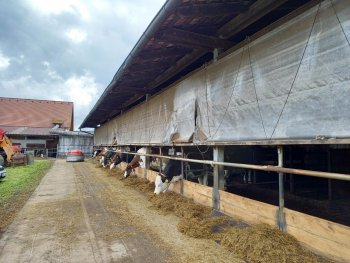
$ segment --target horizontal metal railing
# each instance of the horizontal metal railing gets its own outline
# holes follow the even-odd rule
[[[279,173],[291,174],[307,176],[316,177],[348,181],[350,181],[350,174],[335,173],[329,172],[325,172],[309,170],[298,169],[290,168],[286,168],[277,166],[267,165],[258,165],[237,163],[223,162],[213,161],[207,160],[191,159],[180,157],[167,156],[151,154],[147,154],[130,152],[120,152],[126,154],[127,154],[144,156],[175,160],[196,163],[207,164],[212,166],[216,165],[229,167],[250,169],[254,170],[269,171]]]

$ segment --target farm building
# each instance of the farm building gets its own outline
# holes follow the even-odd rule
[[[0,107],[1,111],[0,118],[0,128],[6,131],[7,136],[9,137],[14,145],[19,145],[25,151],[29,151],[35,154],[43,154],[52,157],[56,157],[57,151],[61,156],[63,150],[69,146],[65,146],[68,142],[65,138],[69,135],[61,133],[70,131],[70,137],[74,136],[74,142],[68,141],[73,144],[70,147],[84,148],[90,154],[92,151],[92,135],[73,132],[73,122],[74,118],[73,113],[73,103],[71,102],[28,99],[8,98],[0,98]],[[89,137],[89,141],[85,140]],[[77,137],[79,134],[79,140]]]
[[[57,130],[53,130],[49,132],[54,135],[58,136],[57,155],[59,157],[67,156],[66,155],[69,150],[76,149],[82,150],[85,155],[90,156],[92,155],[93,137],[94,136],[90,133],[79,131],[71,131]]]
[[[350,2],[346,0],[326,0],[322,1],[304,0],[191,1],[181,0],[168,0],[145,31],[81,126],[95,128],[94,144],[108,146],[115,136],[119,145],[134,150],[147,146],[148,152],[156,149],[160,155],[166,153],[171,149],[183,153],[183,172],[186,179],[180,186],[173,189],[202,203],[251,223],[263,222],[274,225],[289,233],[314,250],[341,261],[347,261],[350,257],[350,195],[348,190],[350,175],[350,119],[347,113],[350,109],[349,97],[350,93]],[[153,171],[138,169],[139,174],[152,178]],[[194,164],[190,159],[202,161]]]

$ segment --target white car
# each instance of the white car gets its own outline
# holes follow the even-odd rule
[[[6,177],[6,171],[4,167],[0,165],[0,180],[1,180]]]

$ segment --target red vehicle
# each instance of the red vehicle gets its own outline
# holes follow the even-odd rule
[[[83,151],[79,150],[70,150],[69,152],[68,150],[66,161],[69,162],[83,162],[84,160],[84,155]]]

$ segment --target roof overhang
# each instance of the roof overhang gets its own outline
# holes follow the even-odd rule
[[[213,51],[225,52],[240,44],[248,37],[252,36],[291,12],[310,8],[319,2],[315,0],[238,0],[206,1],[168,0],[155,17],[118,70],[114,77],[79,128],[89,127],[94,128],[106,122],[145,100],[147,96],[155,94],[164,89],[187,74],[213,59]]]

